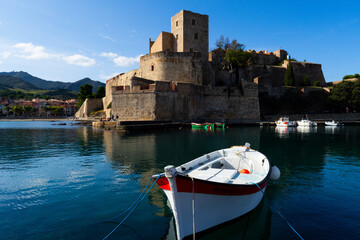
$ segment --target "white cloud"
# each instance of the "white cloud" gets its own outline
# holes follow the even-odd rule
[[[56,55],[53,55],[46,52],[44,47],[40,45],[38,46],[34,45],[30,42],[28,43],[19,43],[14,45],[13,48],[18,49],[19,49],[20,53],[16,56],[26,59],[47,59],[57,57]]]
[[[109,36],[101,33],[98,35],[107,40],[109,40],[113,42],[117,41],[116,40]]]
[[[102,74],[100,74],[99,77],[104,80],[107,80],[119,74],[120,73],[113,73],[108,75]]]
[[[100,56],[105,57],[112,59],[117,57],[118,55],[116,53],[110,52],[102,52],[100,55]]]
[[[0,64],[2,64],[2,61],[0,59]]]
[[[139,62],[140,60],[141,55],[140,55],[136,57],[129,57],[119,56],[113,59],[113,61],[117,66],[126,67],[134,65],[134,64]]]
[[[8,51],[3,51],[5,52],[0,52],[0,57],[2,58],[6,58],[10,56],[12,54]]]
[[[110,59],[114,62],[116,66],[126,67],[133,66],[134,64],[139,62],[142,55],[137,56],[135,57],[131,57],[119,56],[118,54],[111,52],[103,52],[99,55]]]
[[[77,55],[67,56],[63,57],[63,59],[66,63],[74,65],[85,66],[83,67],[91,66],[96,64],[96,61],[93,59],[82,55],[76,54]]]

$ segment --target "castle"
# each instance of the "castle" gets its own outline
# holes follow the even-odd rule
[[[155,41],[149,40],[149,54],[140,57],[140,68],[118,75],[106,81],[106,95],[103,99],[103,105],[107,117],[115,116],[119,121],[199,121],[203,120],[236,122],[250,120],[259,120],[260,114],[258,92],[259,87],[271,89],[281,84],[285,76],[287,52],[280,50],[270,53],[264,51],[258,52],[253,51],[253,63],[244,69],[239,69],[234,73],[220,67],[221,63],[224,59],[224,50],[218,49],[209,53],[209,37],[208,16],[183,10],[171,18],[171,32],[161,32]],[[309,69],[309,63],[301,63],[294,69],[298,72],[294,80],[299,82],[303,74],[309,74],[310,81],[316,81],[312,78],[314,69]],[[325,83],[320,64],[314,64],[317,73],[320,67],[322,78],[322,83]],[[283,66],[274,66],[282,61],[284,61]]]

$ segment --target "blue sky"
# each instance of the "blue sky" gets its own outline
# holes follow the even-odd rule
[[[300,61],[321,63],[326,81],[341,80],[344,75],[360,73],[360,17],[359,13],[360,1],[310,1],[306,0],[300,1],[239,1],[159,1],[71,0],[0,0],[0,71],[26,71],[33,75],[44,79],[68,82],[73,82],[86,77],[103,82],[117,73],[125,72],[139,67],[139,56],[148,53],[148,38],[156,39],[161,31],[171,31],[170,18],[182,9],[209,15],[209,48],[214,48],[215,41],[222,35],[235,39],[244,44],[249,49],[274,51],[280,48],[287,50],[292,57]]]

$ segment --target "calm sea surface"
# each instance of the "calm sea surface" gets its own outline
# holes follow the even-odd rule
[[[102,239],[121,221],[122,217],[104,223],[103,221],[114,217],[130,206],[148,182],[152,174],[163,172],[163,167],[169,164],[178,165],[209,152],[234,145],[241,145],[247,142],[251,143],[251,147],[263,153],[280,169],[282,174],[280,180],[270,182],[266,191],[267,197],[305,239],[360,239],[360,126],[348,126],[335,128],[320,126],[311,130],[298,128],[278,129],[274,127],[237,127],[209,132],[186,129],[176,131],[125,135],[114,131],[107,131],[71,125],[60,126],[53,122],[0,122],[0,239]],[[108,239],[174,239],[174,232],[172,214],[167,204],[167,199],[159,187],[155,186],[129,218]],[[272,210],[268,201],[265,198],[251,214],[205,236],[201,239],[298,239],[279,214]]]

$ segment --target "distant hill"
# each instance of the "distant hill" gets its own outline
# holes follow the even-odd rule
[[[93,92],[96,92],[99,87],[101,86],[105,87],[105,84],[101,82],[92,80],[89,78],[86,78],[79,80],[73,83],[68,87],[65,89],[68,90],[76,92],[79,92],[80,88],[80,86],[85,85],[83,84],[88,84],[93,86]]]
[[[72,83],[70,82],[51,81],[32,76],[32,75],[26,72],[21,71],[19,72],[14,71],[12,72],[0,72],[0,76],[8,76],[23,80],[24,81],[30,85],[24,86],[27,89],[19,87],[20,88],[25,90],[29,90],[29,87],[34,87],[31,89],[37,89],[52,90],[63,89],[76,92],[79,92],[80,88],[81,85],[88,84],[93,86],[93,92],[97,91],[98,87],[103,86],[105,86],[105,84],[101,82],[92,80],[89,78],[85,78],[78,81]],[[6,84],[0,81],[0,85],[5,85],[6,87]]]
[[[4,75],[0,75],[0,89],[13,89],[32,90],[39,90],[40,88],[20,78],[11,76]]]

